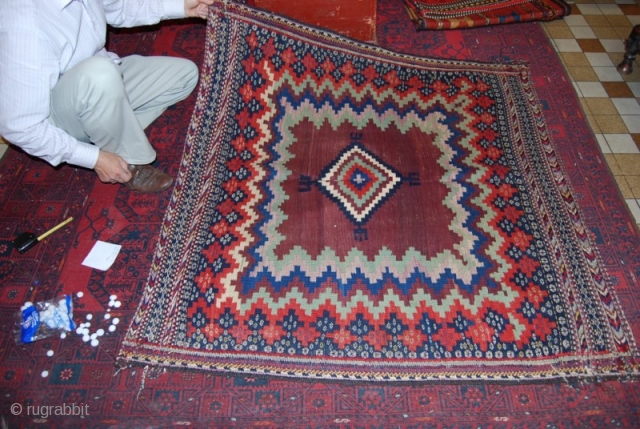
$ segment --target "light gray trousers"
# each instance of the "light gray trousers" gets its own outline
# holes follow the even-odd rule
[[[51,102],[51,122],[80,141],[91,142],[105,151],[117,154],[130,164],[148,164],[155,160],[156,154],[143,130],[156,119],[170,106],[187,97],[194,89],[198,80],[198,69],[194,63],[186,59],[162,56],[148,57],[134,55],[122,58],[121,65],[116,64],[109,58],[93,57],[83,61],[62,76],[52,91]]]

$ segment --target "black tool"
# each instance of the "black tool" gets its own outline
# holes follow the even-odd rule
[[[13,246],[17,249],[19,253],[23,253],[35,246],[39,242],[48,236],[64,226],[73,220],[73,217],[69,217],[69,218],[37,237],[31,232],[26,232],[21,234],[13,240]]]

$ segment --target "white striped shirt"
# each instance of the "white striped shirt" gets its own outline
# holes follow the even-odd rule
[[[50,110],[50,94],[61,75],[83,60],[95,55],[110,57],[117,61],[117,56],[105,50],[107,23],[115,27],[130,27],[157,23],[163,19],[185,17],[184,0],[0,0],[0,134],[8,141],[19,146],[28,153],[41,158],[53,165],[65,163],[93,169],[97,160],[99,151],[97,147],[77,140],[49,122]]]

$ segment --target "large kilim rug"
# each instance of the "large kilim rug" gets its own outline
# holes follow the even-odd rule
[[[563,0],[404,0],[408,13],[418,30],[435,30],[464,28],[513,23],[535,21],[546,21],[558,19],[570,14],[572,8]]]
[[[585,228],[581,209],[550,134],[527,67],[412,57],[351,41],[237,4],[218,2],[210,10],[201,83],[176,186],[167,211],[148,283],[119,353],[121,364],[139,364],[316,379],[388,380],[499,380],[624,377],[638,375],[640,362],[636,342],[592,236]]]

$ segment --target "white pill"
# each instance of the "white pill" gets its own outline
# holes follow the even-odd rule
[[[111,332],[114,332],[116,330],[116,326],[114,325],[110,325],[108,329],[110,333]]]
[[[79,335],[82,335],[83,331],[83,328],[82,327],[78,327],[75,332]]]
[[[82,328],[82,335],[88,335],[89,333],[90,332],[88,328]]]
[[[115,325],[117,325],[119,323],[119,319],[120,318],[116,317],[112,320],[112,324]]]
[[[49,373],[47,370],[44,370],[43,372],[42,370],[41,377],[44,377],[42,378],[48,377]]]
[[[49,350],[47,353],[47,357],[48,356],[50,357],[54,355],[54,351],[53,350]]]
[[[114,304],[115,307],[118,308],[121,306],[121,302],[120,301],[116,301]]]
[[[93,316],[91,315],[93,314],[87,314],[86,317],[87,320],[91,320]]]
[[[111,317],[111,315],[107,313],[107,314],[104,315],[104,319],[110,319]]]
[[[80,291],[78,292],[77,292],[76,296],[79,298],[83,297],[83,293],[84,292]]]
[[[112,294],[112,296],[111,294],[109,298],[112,302],[113,301],[117,300],[117,296]]]
[[[91,340],[91,346],[96,347],[99,343],[100,342],[96,339],[92,339],[94,340]]]
[[[63,332],[60,334],[60,338],[63,339],[67,338],[66,337],[66,333],[64,332]]]
[[[98,329],[96,332],[97,336],[103,336],[105,332],[104,333],[104,329]]]
[[[91,340],[93,340],[97,339],[97,335],[98,337],[97,333],[94,333],[90,335]]]
[[[83,339],[82,337],[83,342],[88,342],[90,340],[90,336],[85,334],[84,336],[83,334]]]

